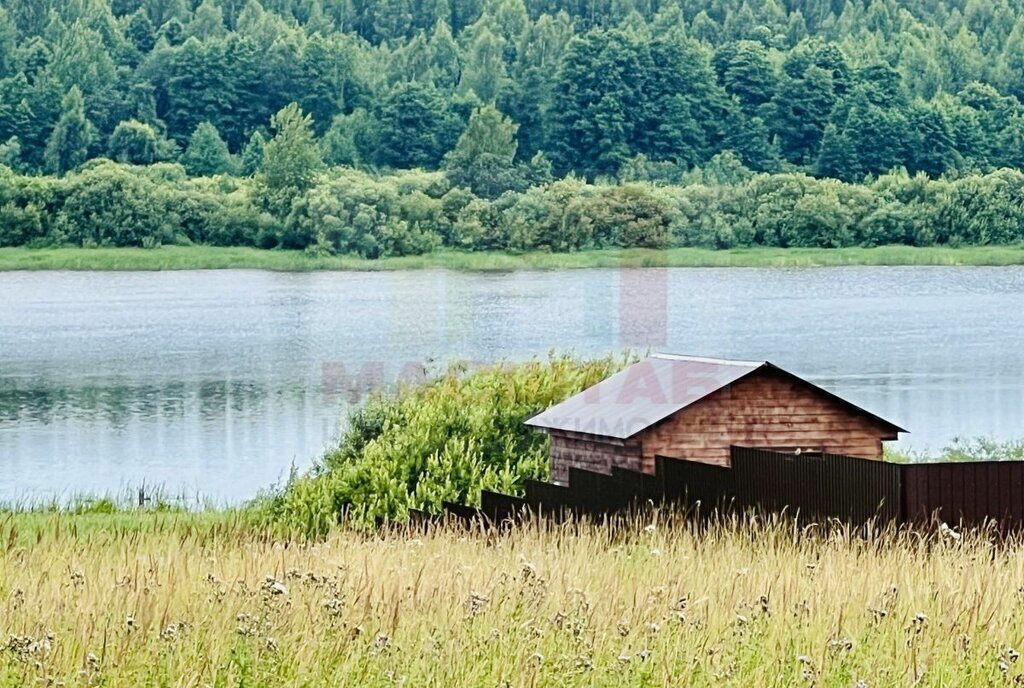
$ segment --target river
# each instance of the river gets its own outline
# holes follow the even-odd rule
[[[443,271],[278,273],[256,271],[98,272],[0,272],[0,501],[35,502],[78,494],[121,493],[145,484],[188,499],[236,504],[309,464],[338,436],[340,420],[365,389],[457,360],[521,359],[555,350],[594,355],[634,348],[771,361],[827,387],[913,431],[901,443],[917,450],[938,449],[956,436],[1024,437],[1024,268],[854,267],[810,269],[613,269],[482,274]]]

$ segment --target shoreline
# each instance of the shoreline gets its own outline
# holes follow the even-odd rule
[[[442,251],[429,254],[373,260],[349,256],[313,257],[302,252],[244,247],[172,246],[151,249],[131,248],[0,248],[0,272],[69,270],[76,271],[147,271],[249,269],[290,272],[333,271],[373,271],[439,269],[476,272],[597,268],[686,267],[791,267],[880,266],[1003,266],[1024,265],[1024,246],[927,247],[889,246],[873,248],[810,249],[804,248],[751,248],[719,250],[694,248],[652,249],[596,249],[572,253],[529,252],[523,253]]]

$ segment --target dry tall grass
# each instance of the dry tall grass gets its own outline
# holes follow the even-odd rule
[[[14,515],[0,516],[0,685],[215,686],[624,686],[647,685],[738,686],[943,686],[1016,684],[1024,668],[1016,651],[1024,646],[1024,544],[993,544],[981,536],[890,534],[871,538],[797,530],[787,523],[715,525],[703,531],[655,513],[616,530],[598,526],[527,525],[499,535],[444,527],[429,531],[392,531],[370,535],[341,530],[319,544],[271,541],[236,515]]]

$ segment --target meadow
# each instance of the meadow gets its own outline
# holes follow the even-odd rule
[[[444,269],[475,271],[545,270],[587,268],[692,267],[792,267],[934,265],[1006,266],[1024,264],[1024,246],[989,246],[939,247],[884,246],[871,248],[742,248],[717,250],[696,248],[646,249],[595,249],[566,253],[539,251],[516,253],[493,251],[474,252],[442,250],[422,255],[369,259],[352,256],[315,255],[295,250],[268,250],[246,247],[197,246],[166,246],[155,248],[30,248],[12,247],[0,248],[0,271],[23,270],[86,270],[107,271],[130,270],[253,269],[283,271],[352,270],[372,271],[383,270]]]
[[[502,532],[467,530],[453,524],[365,532],[339,528],[320,541],[272,538],[241,513],[8,513],[0,517],[0,686],[65,686],[644,686],[951,686],[1016,685],[1022,680],[1024,636],[1024,542],[995,543],[984,534],[853,533],[838,527],[796,529],[787,521],[732,520],[697,526],[670,512],[647,511],[613,525],[527,523]]]

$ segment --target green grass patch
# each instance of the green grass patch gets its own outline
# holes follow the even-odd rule
[[[751,248],[722,250],[679,248],[663,250],[641,249],[605,249],[566,253],[535,252],[523,253],[442,251],[430,254],[373,260],[347,256],[313,256],[300,251],[266,250],[244,247],[168,246],[152,249],[130,248],[0,248],[0,271],[25,270],[82,270],[113,271],[140,270],[254,269],[284,271],[347,270],[352,271],[438,269],[473,271],[547,270],[556,269],[647,267],[788,267],[936,265],[943,266],[991,266],[1024,265],[1024,246],[926,247],[888,246],[873,248],[810,249]]]

